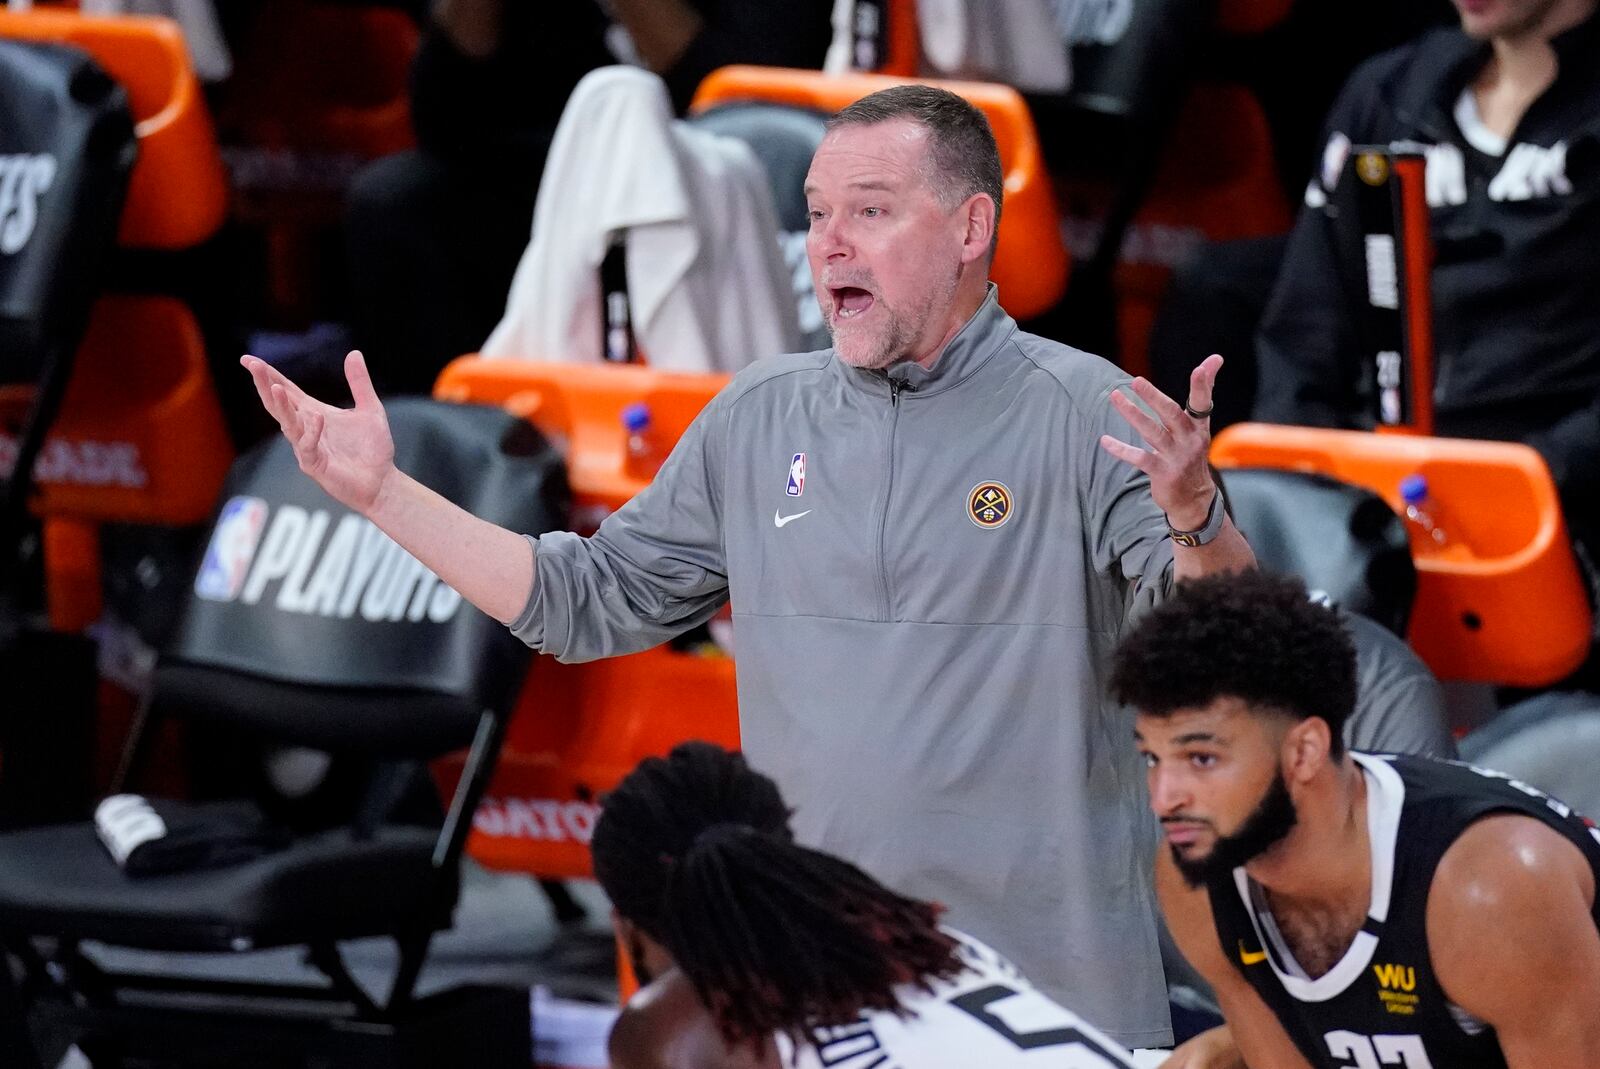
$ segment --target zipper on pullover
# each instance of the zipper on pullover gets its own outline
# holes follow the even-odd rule
[[[877,564],[881,619],[888,622],[891,618],[891,593],[889,585],[885,548],[887,520],[894,479],[893,458],[898,418],[900,397],[903,392],[916,392],[916,387],[906,381],[890,378],[888,382],[891,408],[891,416],[886,445],[885,484],[880,515],[877,550]]]

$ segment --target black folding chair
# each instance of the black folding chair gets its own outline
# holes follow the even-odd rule
[[[367,790],[340,823],[294,836],[288,846],[237,864],[135,878],[116,865],[90,822],[0,834],[0,940],[24,969],[18,999],[79,1037],[98,1069],[127,1055],[218,1059],[228,1065],[461,1064],[526,1067],[529,1060],[527,992],[456,992],[415,1000],[414,987],[433,933],[449,926],[458,891],[458,861],[530,660],[530,651],[497,622],[478,612],[364,519],[335,504],[299,471],[289,446],[280,437],[236,462],[178,633],[157,664],[151,697],[135,725],[125,766],[134,777],[158,722],[173,717],[328,753],[365,769]],[[568,503],[562,462],[529,425],[497,409],[408,398],[388,409],[400,464],[452,499],[496,522],[537,533],[561,525]],[[300,945],[325,985],[195,980],[171,975],[129,975],[102,968],[80,945],[89,940],[124,947],[210,955]],[[422,763],[463,747],[471,748],[441,826],[414,826],[395,820],[396,803]],[[372,997],[353,979],[339,952],[340,941],[389,936],[399,948],[399,965],[387,995]],[[184,814],[204,821],[223,801],[190,802]],[[13,1011],[12,1044],[25,1046]],[[16,1053],[5,1064],[35,1064]]]
[[[35,384],[35,400],[17,436],[13,464],[0,499],[0,599],[9,593],[17,562],[16,548],[33,485],[33,464],[59,408],[108,253],[112,248],[137,146],[126,93],[81,51],[61,45],[0,39],[0,169],[0,187],[9,194],[0,200],[0,384]]]

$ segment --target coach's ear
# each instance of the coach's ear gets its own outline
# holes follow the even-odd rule
[[[1332,730],[1323,718],[1312,716],[1299,721],[1285,734],[1282,753],[1284,778],[1288,783],[1295,784],[1307,782],[1326,766],[1331,759]]]

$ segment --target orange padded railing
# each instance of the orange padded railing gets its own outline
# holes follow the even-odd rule
[[[1593,620],[1548,468],[1536,451],[1520,444],[1355,432],[1246,423],[1225,429],[1213,443],[1212,458],[1222,468],[1259,467],[1315,472],[1371,489],[1401,513],[1400,480],[1413,472],[1424,476],[1449,541],[1442,547],[1412,538],[1419,585],[1409,628],[1410,643],[1440,678],[1535,687],[1562,679],[1582,662],[1589,648]]]
[[[1051,309],[1063,295],[1071,262],[1061,238],[1060,219],[1033,120],[1021,95],[1011,87],[988,83],[923,79],[926,84],[938,85],[959,94],[984,112],[996,136],[1004,175],[1004,202],[991,278],[998,284],[1001,304],[1016,318],[1030,318]],[[819,72],[748,66],[729,66],[713,72],[701,83],[693,102],[695,112],[732,101],[761,101],[832,113],[870,93],[914,79],[875,74],[826,75]]]

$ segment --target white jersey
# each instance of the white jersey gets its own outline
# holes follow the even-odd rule
[[[959,954],[967,968],[953,979],[935,982],[932,993],[907,984],[896,991],[905,1016],[883,1011],[867,1011],[853,1024],[812,1030],[810,1043],[798,1047],[782,1034],[776,1040],[783,1069],[1089,1069],[1135,1069],[1129,1051],[1038,991],[1016,968],[990,948],[964,934],[945,929],[960,941]]]

